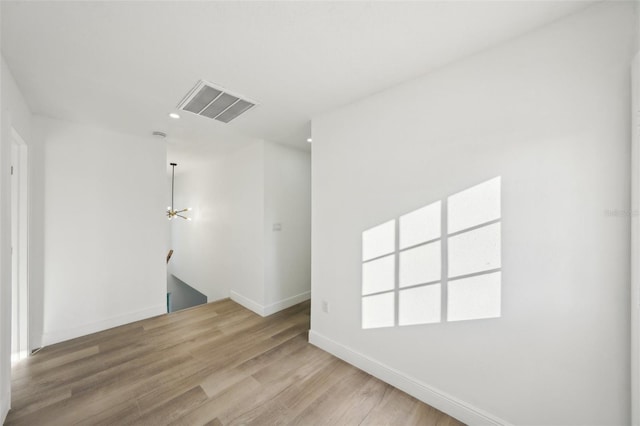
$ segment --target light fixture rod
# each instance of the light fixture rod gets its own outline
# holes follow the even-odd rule
[[[171,198],[171,209],[173,212],[174,208],[174,183],[175,165],[176,167],[177,163],[170,163],[170,164],[172,167],[172,184],[171,189],[172,187]]]
[[[175,169],[176,163],[169,163],[172,167],[172,171],[171,194],[171,206],[167,208],[167,216],[170,221],[175,217],[179,217],[187,220],[191,220],[191,218],[185,216],[180,214],[181,213],[186,212],[191,210],[191,208],[186,208],[178,211],[174,209],[174,195]]]

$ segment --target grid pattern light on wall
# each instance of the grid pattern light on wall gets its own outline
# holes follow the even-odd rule
[[[362,329],[436,323],[453,321],[501,317],[501,178],[497,177],[492,179],[367,230],[362,233]]]

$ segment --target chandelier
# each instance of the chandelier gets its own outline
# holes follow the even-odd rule
[[[178,217],[188,220],[192,219],[181,214],[182,213],[193,210],[191,208],[187,208],[180,210],[174,210],[174,185],[175,169],[176,163],[169,163],[172,167],[172,171],[171,194],[171,206],[167,207],[167,214],[168,220],[172,220],[173,218]]]

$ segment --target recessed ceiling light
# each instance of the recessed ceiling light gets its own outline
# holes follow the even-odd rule
[[[176,113],[170,113],[169,116],[170,117],[174,119],[179,119],[180,117],[180,115]]]
[[[307,142],[311,143],[312,142],[312,138],[308,138],[307,141]]]

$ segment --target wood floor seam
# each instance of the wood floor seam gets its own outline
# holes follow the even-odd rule
[[[207,425],[218,426],[234,424],[275,425],[351,425],[384,424],[458,426],[460,422],[308,343],[311,302],[307,301],[266,317],[261,317],[230,300],[226,299],[183,311],[154,317],[47,347],[16,365],[12,371],[12,406],[4,425],[170,425]]]

